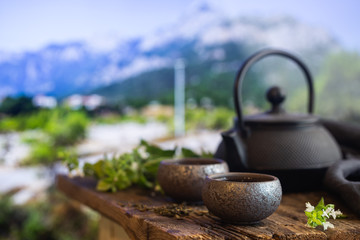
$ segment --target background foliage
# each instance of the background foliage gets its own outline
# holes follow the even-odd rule
[[[98,217],[95,213],[83,210],[79,204],[70,201],[61,194],[53,189],[49,189],[47,193],[46,198],[42,201],[32,202],[22,206],[14,204],[12,197],[12,193],[8,193],[4,195],[0,195],[0,240],[15,240],[19,239],[34,240],[52,240],[93,239],[97,239],[97,223]]]
[[[341,51],[329,55],[326,59],[318,74],[315,77],[315,84],[316,98],[315,113],[321,116],[341,120],[355,122],[359,123],[360,117],[360,97],[359,93],[360,85],[360,55],[356,52],[349,52]],[[293,108],[303,112],[303,102],[305,102],[307,97],[307,90],[304,88],[299,88],[290,102]]]

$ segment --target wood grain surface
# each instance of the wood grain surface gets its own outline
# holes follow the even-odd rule
[[[103,216],[102,216],[99,221],[99,228],[98,239],[101,240],[130,240],[130,239],[122,226],[121,226],[115,222]]]
[[[131,239],[147,239],[160,240],[183,239],[277,239],[347,239],[360,239],[360,219],[347,208],[340,199],[326,192],[313,192],[284,194],[280,205],[276,212],[269,217],[254,225],[242,226],[223,222],[211,214],[200,215],[195,213],[207,211],[206,207],[200,204],[186,206],[193,212],[181,219],[159,215],[153,211],[141,211],[138,206],[145,206],[151,208],[172,204],[172,200],[164,196],[152,196],[151,192],[136,188],[132,188],[114,193],[104,193],[95,190],[96,182],[93,178],[70,178],[64,175],[57,175],[57,187],[70,198],[74,199],[86,205],[122,226]],[[307,219],[304,213],[306,201],[316,205],[321,197],[325,197],[325,203],[334,203],[336,209],[340,209],[349,217],[345,219],[329,220],[335,225],[335,229],[329,229],[325,231],[320,227],[313,229],[306,226]]]

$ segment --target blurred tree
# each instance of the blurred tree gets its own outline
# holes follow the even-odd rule
[[[3,101],[0,106],[0,112],[11,116],[15,116],[20,114],[24,114],[32,112],[37,109],[33,104],[32,102],[32,98],[25,96],[15,97],[17,98],[10,97],[6,97]]]
[[[330,56],[325,63],[323,69],[317,79],[316,86],[318,90],[318,102],[317,107],[319,113],[328,117],[331,117],[353,121],[360,118],[360,55],[356,52],[341,52]]]
[[[329,55],[326,59],[319,73],[315,79],[315,91],[316,102],[315,112],[320,115],[331,118],[352,121],[359,121],[360,117],[360,55],[356,52],[348,52],[342,51]],[[303,107],[307,92],[303,87],[296,94],[291,103],[293,107],[299,109]]]

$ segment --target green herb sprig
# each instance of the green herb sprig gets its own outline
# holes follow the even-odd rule
[[[166,150],[162,149],[143,140],[142,140],[138,146],[129,153],[125,153],[118,156],[109,157],[105,155],[104,158],[93,164],[89,163],[85,163],[82,169],[83,175],[88,176],[92,176],[98,180],[96,189],[100,191],[110,191],[115,192],[119,190],[125,189],[133,185],[137,185],[148,189],[159,190],[160,188],[156,182],[156,176],[159,165],[162,160],[169,159],[176,157],[212,157],[212,154],[203,151],[200,155],[187,148],[181,148],[180,154],[177,154],[177,148]],[[75,171],[79,172],[77,168],[79,167],[78,159],[73,157],[68,156],[64,162],[68,166],[69,172]]]
[[[318,226],[323,226],[324,230],[326,230],[329,228],[334,228],[333,224],[327,221],[330,217],[333,217],[333,219],[340,218],[345,218],[346,216],[339,210],[335,210],[335,205],[333,204],[329,204],[325,205],[323,196],[318,204],[314,207],[308,202],[305,204],[306,208],[304,212],[305,212],[305,214],[308,218],[307,225],[313,228],[315,228]]]

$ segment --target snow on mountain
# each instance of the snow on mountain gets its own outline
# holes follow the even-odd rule
[[[229,42],[242,42],[249,43],[254,42],[259,45],[284,48],[295,51],[301,51],[313,47],[315,48],[321,45],[337,45],[331,35],[323,29],[301,23],[288,16],[275,16],[271,17],[251,16],[242,16],[235,19],[230,19],[224,14],[212,8],[207,3],[200,3],[183,15],[176,24],[170,25],[150,35],[145,37],[140,46],[141,50],[146,51],[166,44],[177,39],[186,39],[197,40],[200,46],[205,46],[220,45]]]
[[[191,6],[188,11],[184,13],[177,23],[166,26],[154,33],[145,37],[142,42],[140,48],[141,50],[146,51],[150,50],[157,47],[164,45],[176,39],[195,39],[199,33],[205,29],[207,29],[213,25],[217,25],[224,20],[224,15],[217,11],[213,9],[205,3],[199,3],[201,5]]]
[[[120,68],[115,64],[110,65],[103,69],[102,74],[102,78],[107,84],[114,80],[114,76],[123,79],[129,77],[138,73],[153,69],[165,67],[170,65],[171,61],[170,59],[158,57],[138,57],[128,65],[122,68]]]

